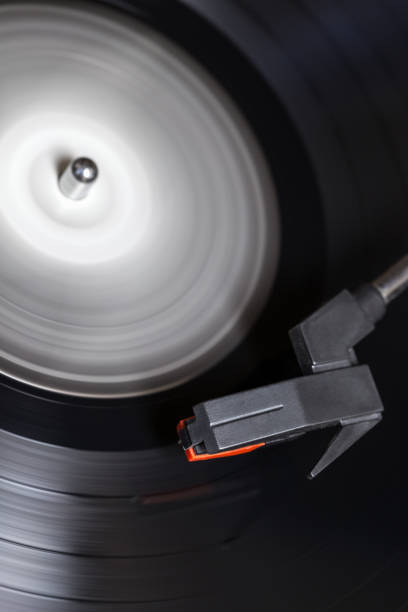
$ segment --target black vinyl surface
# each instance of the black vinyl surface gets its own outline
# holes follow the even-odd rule
[[[278,187],[284,221],[284,250],[277,287],[253,337],[217,369],[178,394],[116,405],[72,403],[65,398],[39,395],[23,387],[2,386],[0,428],[33,440],[22,452],[8,439],[0,449],[3,495],[0,504],[0,600],[2,612],[47,612],[210,611],[266,609],[276,612],[408,612],[407,463],[408,295],[393,304],[381,326],[357,350],[361,362],[371,365],[386,409],[384,422],[312,483],[305,476],[320,456],[331,435],[324,432],[250,456],[213,465],[189,465],[176,447],[174,425],[189,406],[202,398],[295,376],[298,371],[286,337],[287,328],[338,289],[369,280],[408,250],[408,6],[404,0],[155,0],[142,2],[119,0],[106,3],[131,12],[177,41],[221,80],[252,124],[267,155]],[[34,448],[40,442],[50,443],[40,457]],[[278,330],[280,340],[273,347],[267,337]],[[90,455],[95,450],[126,455]]]
[[[324,202],[328,234],[328,294],[343,285],[350,286],[370,277],[408,250],[407,149],[408,109],[408,80],[405,68],[408,54],[408,11],[405,1],[292,0],[268,2],[245,0],[234,3],[210,3],[211,18],[243,47],[280,94],[308,149]],[[357,349],[360,360],[371,365],[387,411],[383,423],[312,483],[307,481],[305,475],[328,441],[328,434],[314,435],[285,447],[287,478],[291,485],[287,491],[266,474],[262,514],[231,554],[231,571],[228,575],[231,606],[237,609],[269,609],[279,612],[369,612],[405,612],[408,608],[408,549],[407,526],[408,497],[406,491],[408,335],[407,321],[408,295],[392,306],[377,331]],[[208,609],[222,610],[220,600]]]
[[[407,462],[407,390],[406,381],[408,358],[406,319],[408,295],[391,307],[388,315],[374,335],[365,341],[358,352],[361,360],[371,364],[386,408],[384,422],[312,483],[306,479],[306,473],[328,442],[330,433],[315,434],[286,447],[291,490],[286,492],[273,480],[273,471],[265,476],[264,502],[259,520],[250,527],[231,555],[230,593],[238,610],[266,606],[271,610],[298,612],[406,612],[408,608],[408,531],[407,520],[408,502],[406,478]]]

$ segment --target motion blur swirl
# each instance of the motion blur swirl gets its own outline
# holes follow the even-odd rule
[[[263,156],[245,119],[219,85],[181,49],[143,25],[101,7],[96,14],[86,3],[67,5],[11,2],[0,4],[0,170],[0,370],[6,375],[43,388],[76,395],[107,397],[145,394],[182,384],[217,364],[247,335],[265,303],[273,284],[279,252],[279,222],[275,190]],[[71,160],[83,156],[93,159],[99,168],[98,180],[85,200],[75,201],[64,196],[58,187],[58,177]]]

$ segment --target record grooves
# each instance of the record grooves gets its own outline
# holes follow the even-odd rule
[[[406,376],[407,351],[406,296],[395,306],[377,334],[363,343],[357,354],[371,366],[386,408],[384,423],[328,473],[311,483],[304,481],[305,467],[312,466],[328,439],[325,432],[243,457],[189,465],[176,443],[176,425],[199,402],[297,376],[299,371],[287,337],[288,330],[333,293],[374,276],[408,250],[408,75],[408,12],[403,0],[329,0],[292,0],[154,1],[111,0],[85,3],[92,8],[95,30],[105,10],[128,28],[142,24],[198,64],[197,74],[208,74],[244,118],[236,140],[248,123],[248,152],[252,135],[259,149],[259,174],[263,156],[276,189],[281,227],[281,248],[275,282],[252,326],[224,357],[173,388],[132,397],[82,397],[0,377],[0,609],[5,612],[161,612],[238,610],[272,606],[276,612],[357,612],[402,612],[407,608],[406,573],[408,569],[405,486]],[[86,4],[59,0],[48,5],[82,10]],[[48,366],[61,356],[51,351]],[[254,237],[242,231],[242,244]],[[2,49],[0,40],[0,84],[2,76]]]

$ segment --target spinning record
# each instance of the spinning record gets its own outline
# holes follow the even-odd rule
[[[34,385],[76,395],[117,396],[144,394],[179,385],[213,366],[245,337],[265,303],[274,279],[279,251],[279,222],[275,190],[259,147],[245,119],[219,85],[183,51],[145,26],[102,8],[84,4],[71,6],[48,3],[28,5],[14,2],[0,5],[1,49],[0,86],[3,93],[0,108],[1,221],[0,232],[2,255],[0,318],[1,369],[5,374]],[[100,173],[85,199],[70,199],[57,182],[66,162],[84,155],[93,160]]]
[[[403,1],[254,0],[207,2],[203,0],[0,1],[0,612],[160,612],[245,610],[266,605],[276,612],[386,611],[406,609],[404,530],[406,504],[393,468],[403,465],[404,432],[390,414],[364,446],[364,459],[355,451],[316,483],[306,484],[303,477],[325,439],[317,437],[239,457],[189,466],[176,442],[176,422],[203,401],[299,375],[286,331],[336,290],[372,277],[408,249],[408,43],[408,14]],[[397,342],[406,330],[406,302],[386,329],[397,337],[391,349],[384,335],[362,347],[366,362],[371,362],[385,406],[404,403],[406,344]],[[385,596],[373,597],[377,578]]]

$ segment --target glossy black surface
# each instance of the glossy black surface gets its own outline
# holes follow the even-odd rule
[[[398,299],[374,334],[356,349],[361,362],[371,364],[385,407],[384,421],[313,483],[305,476],[327,444],[327,433],[311,434],[298,441],[214,466],[193,466],[174,458],[177,451],[155,451],[156,445],[175,440],[174,424],[192,402],[225,390],[234,390],[287,378],[299,373],[285,339],[271,347],[268,334],[272,324],[283,340],[289,327],[325,295],[374,277],[408,249],[408,9],[404,0],[185,0],[198,14],[194,15],[180,3],[154,0],[143,2],[110,2],[131,11],[177,40],[221,78],[248,117],[260,137],[276,176],[285,218],[285,252],[276,293],[254,339],[234,356],[248,373],[238,379],[233,359],[180,396],[155,398],[142,403],[75,405],[54,396],[40,398],[3,387],[0,427],[35,438],[81,448],[146,449],[134,457],[136,506],[147,526],[139,543],[141,554],[175,551],[169,570],[158,560],[155,579],[159,585],[163,575],[174,575],[176,602],[108,603],[43,601],[21,593],[1,592],[6,612],[54,611],[211,611],[264,609],[279,612],[406,612],[408,608],[408,559],[406,473],[408,333],[407,324],[408,295]],[[148,582],[152,565],[149,560],[143,596],[157,599],[171,592]],[[186,571],[190,556],[179,551],[194,551],[193,576]],[[66,559],[74,577],[79,573],[73,556]],[[98,477],[104,477],[104,465],[93,465]],[[78,492],[67,479],[61,490]],[[53,510],[51,525],[60,524],[60,515]],[[118,542],[106,539],[117,555]],[[103,523],[94,525],[94,534],[100,534]],[[79,547],[81,529],[74,531]]]

